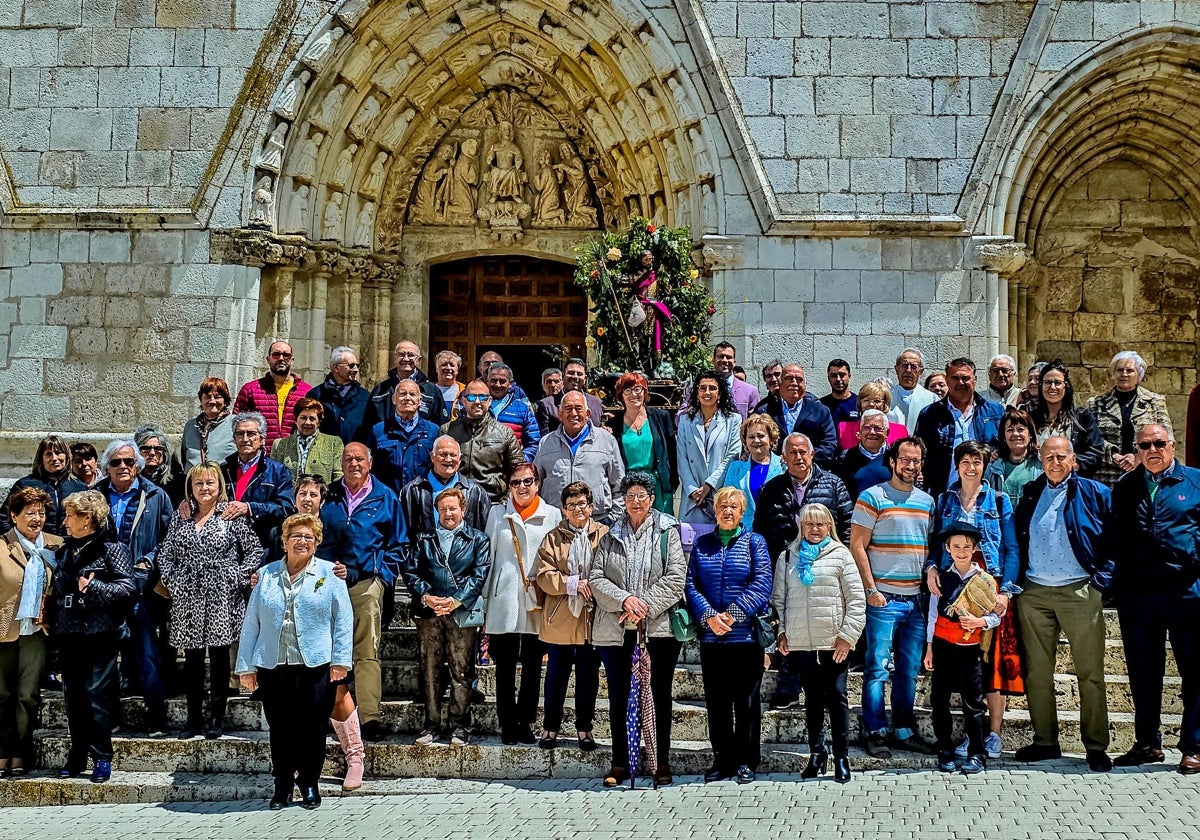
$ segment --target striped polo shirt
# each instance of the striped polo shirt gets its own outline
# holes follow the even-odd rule
[[[862,492],[855,505],[851,523],[871,529],[872,535],[867,547],[867,553],[876,586],[881,592],[896,594],[913,594],[919,590],[923,567],[928,554],[928,539],[934,504],[932,496],[917,488],[908,491],[898,490],[889,483],[881,483]]]

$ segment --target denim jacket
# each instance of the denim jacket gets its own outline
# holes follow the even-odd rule
[[[1007,495],[984,483],[978,492],[972,523],[980,530],[982,538],[980,549],[983,555],[987,572],[1001,582],[1001,593],[1018,595],[1022,590],[1017,584],[1020,563],[1012,505]],[[949,489],[938,497],[935,507],[930,543],[930,552],[926,567],[935,566],[944,570],[952,564],[949,553],[939,535],[942,530],[962,517],[962,506],[959,495],[961,484],[956,481]]]

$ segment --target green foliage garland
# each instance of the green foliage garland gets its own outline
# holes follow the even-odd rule
[[[717,312],[714,300],[690,260],[692,244],[688,228],[658,228],[645,218],[634,216],[624,230],[606,232],[601,238],[577,245],[575,282],[588,293],[592,315],[586,344],[594,350],[596,370],[616,372],[641,370],[652,378],[683,377],[710,364],[711,317]],[[655,298],[665,304],[672,317],[662,322],[662,356],[654,357],[654,322],[660,315],[653,306],[645,306],[646,323],[636,328],[627,323],[635,298],[632,286],[644,272],[641,260],[645,251],[653,254],[657,283]]]

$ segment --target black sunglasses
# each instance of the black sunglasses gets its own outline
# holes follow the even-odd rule
[[[114,468],[123,466],[126,467],[134,467],[137,463],[135,458],[114,458],[109,460],[109,466]]]
[[[1148,451],[1152,448],[1162,450],[1166,448],[1169,442],[1168,440],[1155,439],[1157,440],[1145,441],[1141,441],[1137,443],[1138,448],[1144,451]]]

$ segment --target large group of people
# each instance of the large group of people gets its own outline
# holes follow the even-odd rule
[[[590,392],[583,359],[543,372],[543,396],[533,403],[496,351],[485,352],[476,375],[460,382],[462,358],[443,350],[426,379],[416,343],[400,341],[388,377],[368,392],[353,348],[334,348],[325,380],[312,388],[292,371],[292,347],[280,340],[268,347],[266,374],[233,392],[219,377],[204,378],[178,454],[164,429],[146,425],[103,449],[47,436],[2,508],[7,552],[0,552],[0,777],[27,773],[42,684],[61,678],[71,743],[62,777],[110,778],[120,686],[142,698],[150,734],[165,736],[167,696],[186,695],[184,739],[222,737],[228,695],[239,685],[263,702],[276,787],[270,807],[317,807],[328,726],[346,753],[345,789],[363,784],[365,743],[386,738],[380,646],[398,596],[412,599],[425,718],[415,743],[469,745],[481,647],[494,665],[500,741],[557,749],[573,670],[575,744],[594,751],[600,668],[605,672],[613,758],[603,783],[611,788],[643,773],[629,748],[645,738],[646,776],[671,785],[672,688],[684,643],[698,644],[713,758],[705,781],[752,782],[759,767],[764,671],[778,670],[771,709],[804,702],[811,755],[804,779],[832,771],[837,782],[850,781],[847,672],[862,666],[863,746],[875,758],[899,749],[936,754],[940,770],[974,774],[999,756],[1007,697],[1027,694],[1033,737],[1014,757],[1028,763],[1061,756],[1054,676],[1060,632],[1068,638],[1080,687],[1080,732],[1091,771],[1162,761],[1161,706],[1168,638],[1182,678],[1181,773],[1200,773],[1200,473],[1178,462],[1164,399],[1141,386],[1147,367],[1135,351],[1112,358],[1112,390],[1084,400],[1060,359],[1031,367],[1023,389],[1009,356],[991,358],[981,384],[972,359],[956,358],[923,380],[925,359],[913,348],[897,356],[894,379],[852,385],[851,364],[836,358],[826,368],[831,393],[818,400],[802,365],[774,360],[762,367],[765,394],[739,376],[733,346],[717,344],[710,368],[691,376],[678,412],[659,407],[646,376],[630,371],[616,379],[613,411]],[[1104,663],[1104,604],[1118,609],[1135,712],[1136,744],[1110,759]],[[914,708],[921,669],[929,672],[935,743],[921,737]],[[955,736],[949,704],[959,694],[964,734]]]

